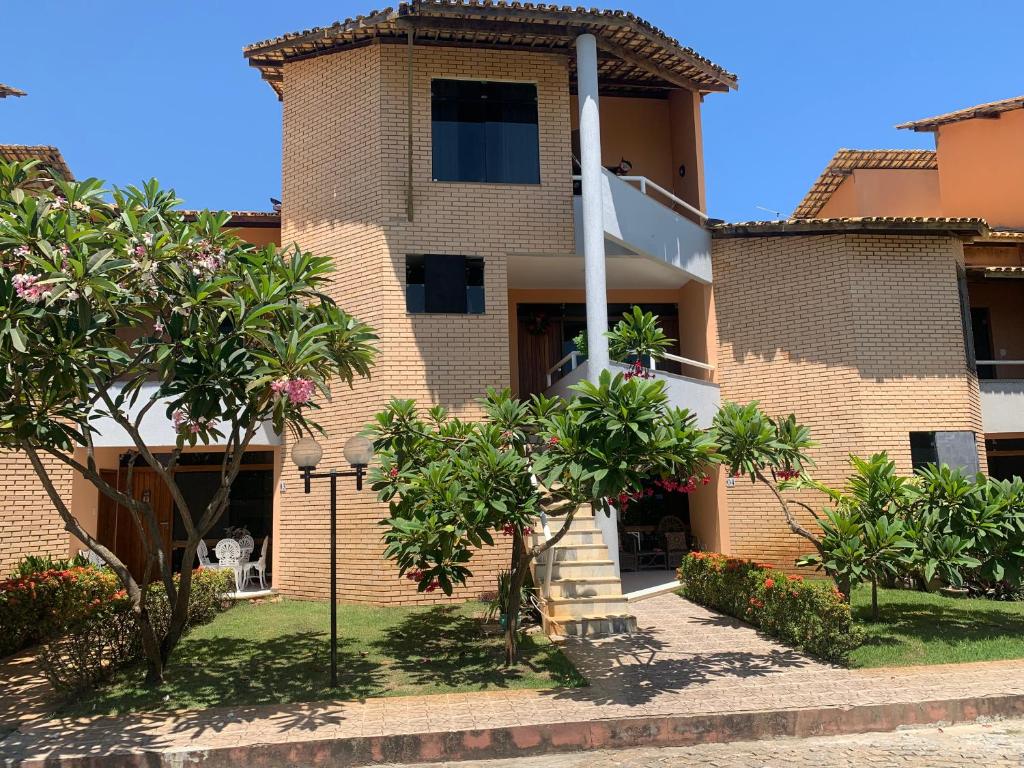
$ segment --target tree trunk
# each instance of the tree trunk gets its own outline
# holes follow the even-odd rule
[[[873,577],[871,584],[871,612],[873,620],[877,621],[879,617],[877,582],[877,577]]]
[[[138,622],[143,650],[147,663],[147,671],[144,683],[148,686],[160,686],[164,680],[164,673],[166,660],[163,654],[161,645],[147,611],[143,605],[137,604],[135,608],[136,618]]]
[[[847,603],[849,603],[851,599],[852,585],[848,576],[834,578],[837,588]]]
[[[521,594],[529,564],[529,560],[526,556],[526,549],[521,530],[514,533],[513,548],[509,580],[509,591],[507,603],[505,607],[506,622],[505,633],[505,666],[515,665],[519,660],[518,637],[518,621],[521,604]]]

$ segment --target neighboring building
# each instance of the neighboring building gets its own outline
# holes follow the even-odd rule
[[[0,161],[9,162],[22,162],[30,160],[39,160],[41,169],[50,175],[65,180],[73,180],[73,176],[62,155],[56,147],[44,145],[30,145],[0,144]]]
[[[1000,457],[982,450],[990,416],[977,384],[986,362],[976,369],[962,309],[965,280],[972,295],[1003,284],[976,266],[1021,267],[1016,235],[989,230],[989,204],[947,211],[943,164],[947,143],[962,157],[968,145],[943,139],[939,151],[840,152],[790,222],[707,223],[700,110],[704,96],[736,88],[736,77],[631,14],[532,5],[426,0],[249,46],[244,54],[284,102],[281,221],[270,214],[236,214],[251,238],[298,245],[336,261],[333,298],[380,333],[380,357],[371,379],[338,390],[317,416],[329,434],[322,466],[345,466],[340,447],[393,396],[443,404],[461,418],[480,415],[476,400],[490,386],[509,386],[520,395],[558,391],[603,365],[599,350],[577,367],[572,338],[606,311],[610,323],[632,303],[652,309],[677,343],[663,371],[673,403],[691,408],[707,426],[721,399],[758,400],[773,414],[795,413],[815,431],[819,478],[839,485],[847,473],[847,454],[887,450],[905,471],[930,457],[984,469]],[[630,512],[623,528],[599,518],[608,550],[597,563],[615,579],[634,539],[650,550],[651,536],[674,518],[683,522],[693,544],[790,566],[801,549],[766,492],[718,478],[692,495],[666,494]],[[325,487],[306,495],[278,437],[268,432],[256,447],[224,524],[248,523],[256,536],[272,535],[273,587],[293,597],[325,597],[329,546]],[[342,483],[340,538],[342,594],[349,600],[385,603],[428,600],[381,558],[382,504]],[[62,487],[82,515],[117,546],[117,510],[102,509],[94,489],[68,475]],[[0,509],[22,508],[21,530],[53,514],[27,477],[0,487]],[[500,547],[473,560],[474,578],[461,597],[490,591],[508,553]],[[128,442],[116,429],[102,429],[105,469],[115,475]],[[192,454],[193,492],[202,495],[202,464],[215,458],[216,446]],[[0,533],[0,569],[30,549]],[[993,335],[992,357],[1016,356],[1013,333]],[[607,286],[586,283],[584,265],[604,264]],[[1012,215],[1000,208],[993,221],[1010,227]],[[167,425],[153,423],[154,434],[173,439]],[[993,303],[987,323],[1003,322]]]

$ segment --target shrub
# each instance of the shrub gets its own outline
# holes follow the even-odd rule
[[[59,636],[97,607],[113,598],[121,587],[115,575],[103,569],[86,565],[67,568],[51,568],[33,572],[28,566],[24,569],[25,575],[13,577],[0,583],[0,656],[5,656],[27,646]]]
[[[141,635],[131,602],[122,589],[106,600],[95,604],[68,627],[65,634],[49,643],[40,655],[44,672],[52,685],[59,690],[72,691],[94,686],[118,669],[142,657]],[[199,568],[193,573],[186,630],[211,621],[219,611],[231,604],[223,598],[233,583],[233,573],[229,571]],[[148,587],[147,604],[153,625],[161,637],[169,623],[169,602],[162,584],[152,584]]]
[[[861,643],[860,632],[853,625],[850,608],[839,591],[828,582],[806,582],[800,577],[791,577],[769,566],[716,553],[694,552],[685,557],[677,573],[685,596],[694,602],[743,620],[792,647],[831,662],[847,664],[849,653]]]
[[[80,555],[67,559],[54,558],[47,555],[40,556],[29,555],[22,558],[14,568],[11,578],[25,577],[48,570],[64,570],[75,567],[89,565],[88,559]]]

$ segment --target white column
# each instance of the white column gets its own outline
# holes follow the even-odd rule
[[[594,382],[609,363],[608,341],[605,335],[608,329],[603,215],[601,145],[598,97],[597,54],[596,38],[589,33],[576,37],[577,67],[582,187],[582,224],[585,276],[588,359],[588,378]]]

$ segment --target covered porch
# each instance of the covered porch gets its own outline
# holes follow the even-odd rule
[[[998,480],[1024,475],[1024,314],[1020,311],[1024,301],[1024,255],[1021,247],[1012,239],[993,232],[994,238],[1008,241],[1005,245],[971,246],[965,249],[967,267],[965,284],[970,320],[969,327],[974,366],[978,376],[989,473]]]
[[[241,466],[230,491],[228,506],[204,537],[195,565],[214,568],[231,567],[239,576],[236,598],[271,592],[275,546],[274,532],[279,526],[278,488],[282,461],[280,438],[265,423],[242,456]],[[111,486],[152,507],[159,530],[160,548],[176,573],[180,570],[187,536],[181,512],[157,468],[148,464],[138,453],[130,436],[114,420],[101,416],[95,420],[93,460],[102,479]],[[149,543],[141,536],[139,522],[131,511],[103,494],[94,484],[77,472],[72,481],[70,509],[89,533],[121,559],[137,579],[144,579]],[[171,473],[195,522],[199,518],[220,486],[225,447],[222,441],[214,444],[183,449]],[[176,433],[161,404],[145,413],[139,429],[155,460],[167,468],[174,450]],[[233,558],[234,548],[228,543],[218,556],[217,545],[226,539],[238,545],[238,563]],[[75,538],[71,543],[72,554],[86,547]],[[86,463],[86,449],[78,448],[75,459]],[[147,400],[145,392],[139,399],[139,406]]]

